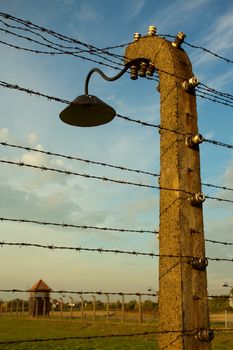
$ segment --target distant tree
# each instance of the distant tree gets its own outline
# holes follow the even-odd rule
[[[131,300],[126,304],[126,308],[125,306],[126,310],[127,310],[131,311],[136,310],[137,306],[137,301],[135,300]]]
[[[209,299],[209,310],[211,313],[224,312],[226,310],[232,310],[232,309],[229,304],[229,298],[225,296],[222,296],[218,297]]]

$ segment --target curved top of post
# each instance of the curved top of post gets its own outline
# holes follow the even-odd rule
[[[155,34],[141,37],[138,37],[136,41],[128,45],[125,52],[125,64],[132,60],[141,59],[143,58],[153,64],[158,73],[160,80],[170,80],[174,82],[174,80],[179,83],[189,79],[193,76],[191,63],[187,55],[183,49],[178,45],[174,45],[174,41],[173,43],[164,38],[157,36]]]

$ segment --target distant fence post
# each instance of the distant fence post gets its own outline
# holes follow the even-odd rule
[[[141,294],[139,293],[137,293],[138,297],[138,312],[139,318],[138,320],[139,324],[143,323],[143,316],[142,309]]]
[[[35,315],[36,319],[38,315],[38,303],[39,305],[37,298],[35,301],[36,306]]]
[[[10,313],[10,317],[14,316],[13,315],[13,301],[11,301]]]
[[[61,297],[59,298],[60,302],[60,317],[63,318],[63,298]]]
[[[122,305],[121,320],[122,325],[123,324],[125,320],[125,307],[124,294],[123,293],[119,293],[120,296],[121,294],[122,300]]]
[[[225,328],[228,328],[228,317],[227,310],[225,310]]]
[[[25,302],[23,299],[22,303],[22,307],[21,312],[22,316],[24,316],[25,306]]]
[[[80,295],[81,303],[81,320],[83,323],[84,319],[84,300],[82,296],[83,295]]]
[[[43,317],[45,317],[46,313],[46,299],[44,298],[42,298],[43,302]]]
[[[73,299],[70,295],[69,297],[71,301],[70,306],[71,306],[70,313],[70,318],[72,321],[73,315]]]
[[[92,295],[93,301],[93,324],[95,322],[96,314],[96,296],[94,295]]]
[[[109,323],[109,294],[105,293],[107,294],[105,294],[107,298],[106,309],[107,314],[106,315],[106,322]]]
[[[16,317],[18,317],[19,309],[19,300],[17,300],[16,303]]]

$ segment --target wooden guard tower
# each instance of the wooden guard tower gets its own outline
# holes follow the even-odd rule
[[[30,294],[29,303],[29,312],[32,317],[36,317],[40,315],[44,316],[49,315],[50,307],[50,293],[52,289],[41,279],[35,283],[29,290]]]

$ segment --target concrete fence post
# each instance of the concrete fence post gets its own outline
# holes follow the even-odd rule
[[[202,204],[204,197],[201,190],[199,142],[193,142],[192,137],[200,141],[197,122],[195,86],[198,82],[193,73],[191,64],[187,55],[180,45],[180,37],[184,37],[182,32],[173,43],[164,38],[158,36],[150,30],[148,35],[140,37],[127,47],[125,53],[125,61],[143,59],[147,67],[147,74],[151,75],[151,69],[156,69],[159,77],[160,107],[160,162],[161,166],[160,183],[160,227],[159,239],[160,243],[159,276],[159,327],[161,332],[159,340],[161,349],[174,350],[210,350],[213,333],[210,329],[207,294],[207,286],[205,249]],[[145,74],[139,66],[139,72]],[[134,69],[132,78],[136,78]]]

